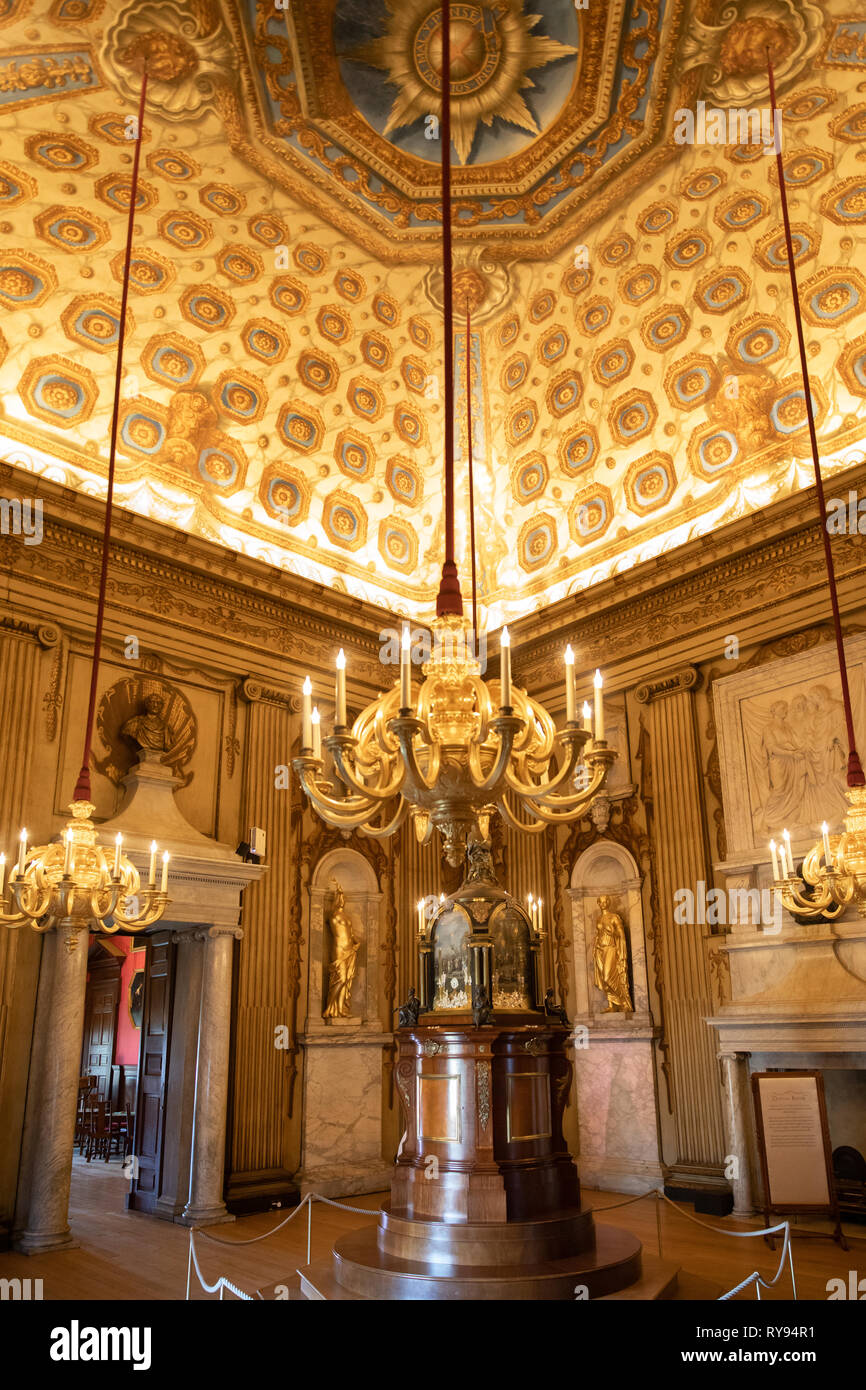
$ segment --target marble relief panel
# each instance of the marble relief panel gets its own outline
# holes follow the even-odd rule
[[[811,842],[825,819],[833,830],[840,828],[845,809],[847,738],[835,647],[829,643],[799,656],[739,672],[715,681],[714,689],[729,858],[755,850],[764,858],[768,839],[787,827],[794,841]],[[861,745],[866,737],[866,639],[856,638],[845,642],[855,728]]]

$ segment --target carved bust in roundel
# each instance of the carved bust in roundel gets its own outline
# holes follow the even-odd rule
[[[98,707],[96,721],[97,733],[107,753],[103,759],[95,759],[95,768],[117,786],[146,751],[157,756],[186,787],[195,775],[187,769],[197,743],[197,722],[189,701],[180,690],[158,677],[136,676],[122,678],[104,692]]]

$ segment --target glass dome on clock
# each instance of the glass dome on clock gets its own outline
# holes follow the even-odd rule
[[[470,844],[467,851],[467,873],[458,891],[444,899],[420,936],[422,1006],[428,1014],[469,1014],[478,1003],[488,1003],[495,1013],[536,1013],[544,1010],[539,965],[541,940],[523,906],[497,883],[489,842]]]

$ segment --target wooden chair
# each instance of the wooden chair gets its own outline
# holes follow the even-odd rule
[[[110,1136],[108,1148],[108,1158],[110,1159],[115,1146],[122,1162],[131,1150],[133,1122],[130,1108],[127,1104],[122,1112],[114,1112],[110,1117]]]
[[[78,1101],[74,1144],[83,1149],[88,1127],[88,1114],[97,1084],[97,1077],[93,1075],[84,1075],[79,1078],[78,1091]]]
[[[111,1116],[109,1103],[104,1101],[98,1101],[90,1109],[88,1113],[88,1121],[86,1139],[86,1160],[88,1164],[94,1156],[108,1160],[110,1155],[111,1133]]]

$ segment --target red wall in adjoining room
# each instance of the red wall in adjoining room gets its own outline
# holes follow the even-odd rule
[[[115,1058],[115,1064],[137,1065],[139,1056],[140,1030],[133,1026],[129,1011],[129,987],[136,969],[144,968],[145,948],[134,943],[128,938],[117,937],[117,943],[128,952],[122,966]]]

